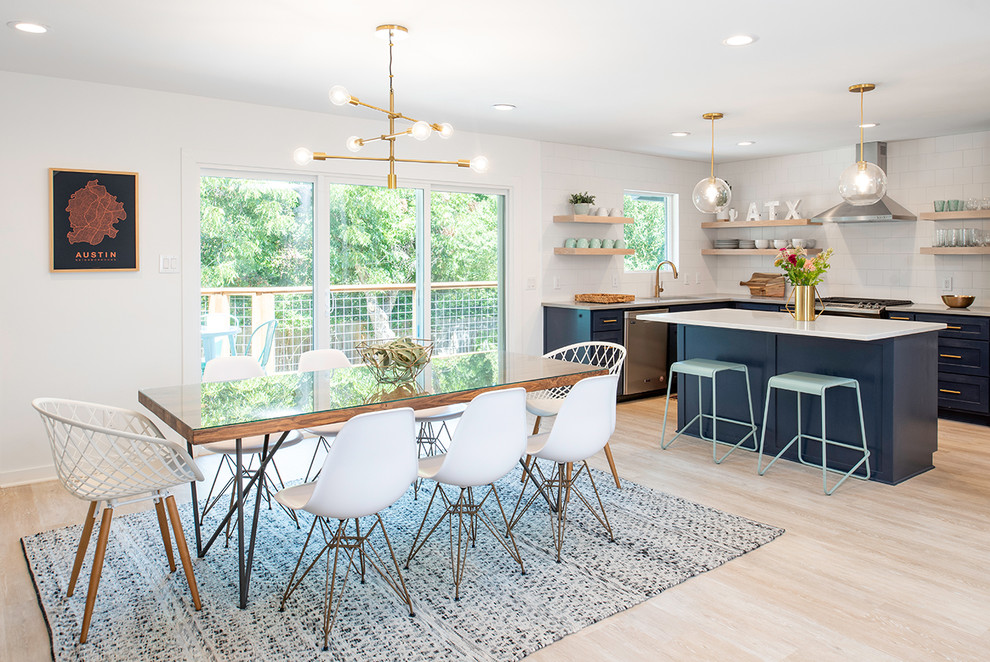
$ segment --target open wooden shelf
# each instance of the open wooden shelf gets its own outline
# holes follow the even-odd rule
[[[702,249],[701,254],[704,255],[778,255],[779,249],[770,248],[764,249]],[[808,255],[815,255],[821,252],[821,248],[804,249]]]
[[[580,248],[555,247],[554,253],[560,255],[631,255],[635,254],[635,250],[629,249]]]
[[[936,221],[951,220],[969,220],[990,219],[990,210],[983,209],[979,210],[958,211],[950,212],[924,212],[919,215],[920,220],[932,220]]]
[[[573,222],[582,223],[611,224],[630,224],[634,222],[634,219],[629,217],[618,217],[590,215],[555,215],[552,222],[559,223],[569,223]]]
[[[723,229],[732,228],[765,227],[800,226],[820,226],[822,223],[807,219],[777,219],[775,220],[747,221],[725,221],[703,222],[700,226],[705,229]]]
[[[983,246],[981,247],[923,247],[919,250],[921,254],[947,255],[962,255],[985,254],[990,254],[990,246]]]

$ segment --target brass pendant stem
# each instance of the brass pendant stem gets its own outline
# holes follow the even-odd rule
[[[861,120],[860,125],[861,143],[860,158],[860,162],[864,161],[864,129],[863,125],[864,121],[864,90],[860,90],[861,110]]]
[[[713,115],[711,122],[711,169],[710,173],[711,179],[714,179],[714,123],[715,119]]]

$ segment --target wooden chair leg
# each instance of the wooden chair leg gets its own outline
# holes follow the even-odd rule
[[[89,586],[87,595],[80,639],[80,643],[86,643],[93,612],[95,600],[102,571],[113,513],[113,508],[105,507],[103,513],[97,546],[95,551]]]
[[[604,451],[610,467],[613,478],[617,488],[621,489],[621,485],[614,460],[608,443],[606,443],[604,447]]]
[[[191,560],[183,530],[178,510],[173,496],[169,495],[166,499],[166,503],[171,520],[178,550],[188,584],[192,595],[194,606],[197,611],[201,610],[202,606],[198,590],[193,572]]]
[[[169,531],[166,518],[164,504],[161,498],[155,499],[155,506],[161,533],[169,565],[170,572],[175,572],[176,569]]]
[[[76,582],[88,547],[88,543],[91,537],[94,524],[96,511],[99,501],[93,501],[90,505],[84,524],[84,528],[81,535],[67,591],[67,598],[73,595]]]

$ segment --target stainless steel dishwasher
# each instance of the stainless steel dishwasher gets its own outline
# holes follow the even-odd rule
[[[641,319],[644,315],[668,312],[668,309],[627,310],[624,321],[625,343],[627,354],[624,364],[623,394],[628,395],[654,391],[666,388],[667,366],[668,324]]]

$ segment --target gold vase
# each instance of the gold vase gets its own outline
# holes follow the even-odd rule
[[[792,291],[785,307],[795,320],[799,321],[815,321],[822,313],[820,312],[816,314],[815,303],[817,294],[815,285],[797,285],[792,288]],[[795,301],[793,311],[786,307],[790,302],[792,296]]]

